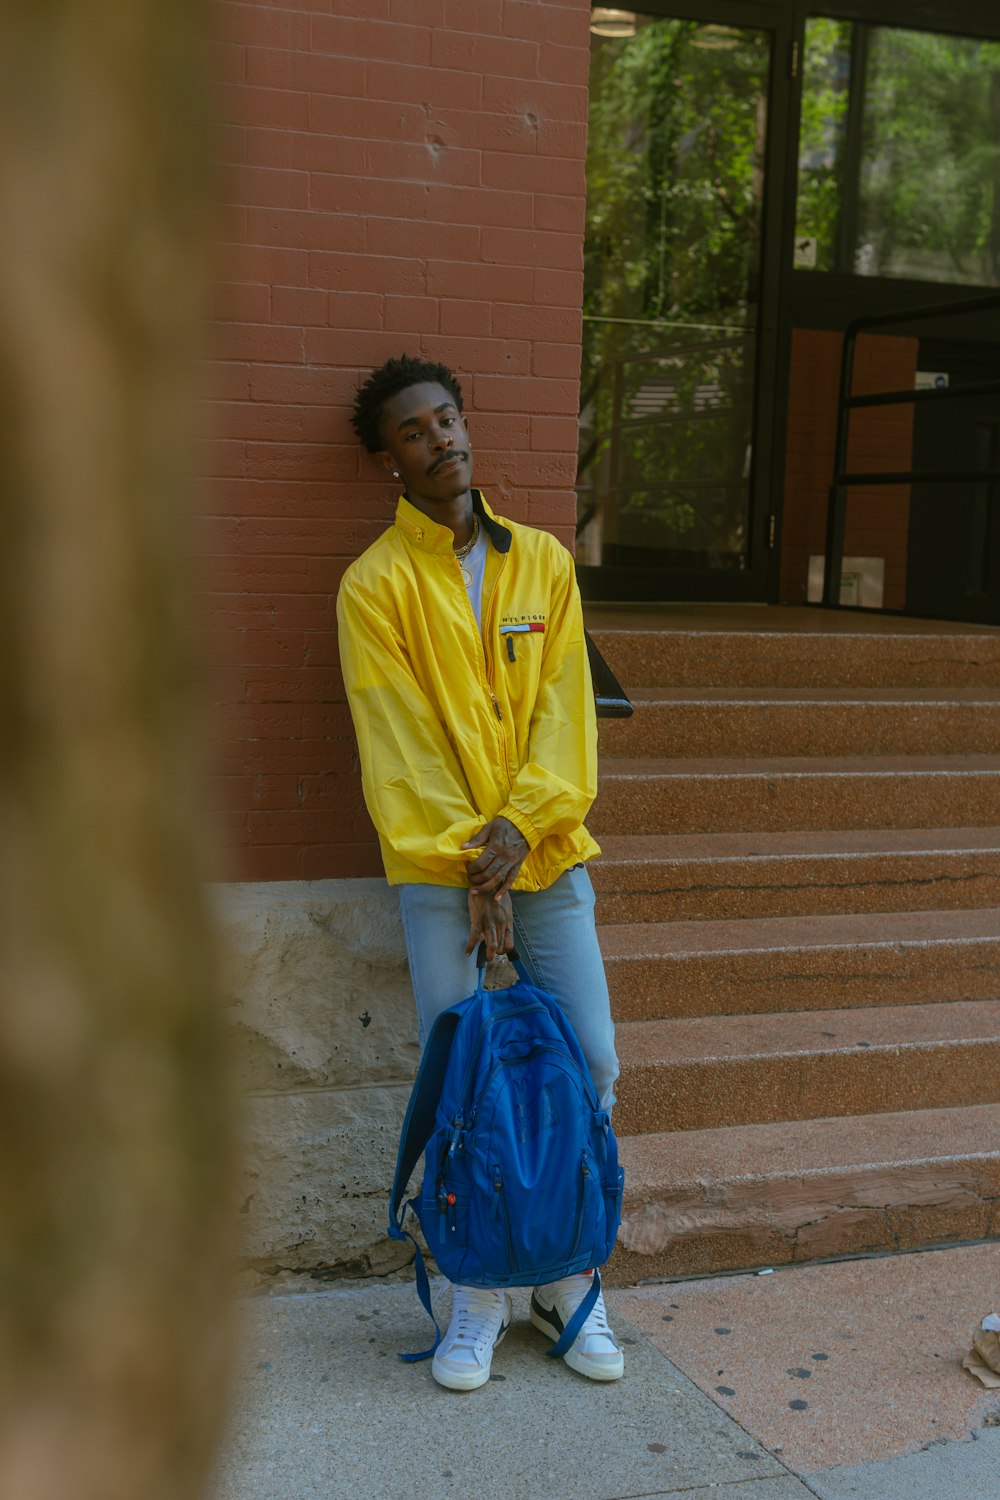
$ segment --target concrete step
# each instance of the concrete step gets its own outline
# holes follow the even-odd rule
[[[687,624],[677,615],[661,629],[604,627],[605,617],[588,604],[586,617],[596,643],[622,683],[683,687],[737,686],[910,687],[1000,686],[1000,630],[917,621],[881,622],[882,631],[851,629],[852,616],[831,617],[828,612],[771,610],[745,613],[747,624],[741,629],[712,628],[708,619]],[[801,629],[783,629],[789,616],[800,619]],[[822,619],[826,628],[817,629],[817,620]]]
[[[619,1142],[627,1183],[619,1243],[607,1270],[608,1281],[631,1284],[645,1277],[702,1274],[731,1269],[787,1264],[828,1256],[910,1249],[957,1239],[974,1239],[1000,1233],[1000,1105],[984,1104],[966,1107],[889,1112],[881,1114],[627,1137]]]
[[[615,1117],[616,1131],[626,1135],[892,1112],[904,1108],[944,1108],[1000,1102],[1000,999],[772,1015],[722,1016],[627,1022],[617,1028],[618,1050],[622,1068]]]
[[[729,756],[736,746],[747,757],[994,754],[1000,744],[1000,692],[994,689],[958,688],[941,691],[899,688],[853,689],[786,688],[689,690],[640,686],[632,695],[636,713],[630,720],[602,720],[600,732],[601,754],[613,756]]]
[[[727,1014],[738,1015],[868,1007],[996,998],[1000,993],[1000,908],[978,910],[897,912],[878,915],[796,917],[727,921],[690,921],[602,926],[599,930],[616,1022]]]
[[[1000,906],[1000,828],[961,828],[613,836],[602,839],[603,856],[590,867],[597,896],[597,918],[602,924],[790,916],[802,914],[879,912]]]
[[[586,822],[599,841],[604,834],[676,833],[902,827],[954,827],[985,823],[1000,826],[1000,755],[903,757],[683,758],[602,757],[599,795]]]

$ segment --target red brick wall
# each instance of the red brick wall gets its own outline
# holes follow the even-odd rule
[[[356,446],[347,417],[358,375],[403,350],[446,361],[459,373],[474,422],[478,482],[506,515],[548,528],[572,545],[580,353],[589,15],[588,0],[301,0],[297,5],[219,2],[214,52],[225,204],[213,307],[212,411],[204,524],[209,648],[217,661],[215,786],[232,857],[228,877],[253,880],[376,874],[381,868],[354,764],[353,737],[337,664],[334,598],[343,569],[390,522],[395,499],[382,470]]]
[[[792,345],[781,560],[781,601],[798,604],[804,602],[809,555],[825,553],[828,494],[833,472],[842,339],[841,333],[795,328]],[[901,609],[905,604],[910,487],[901,485],[860,487],[849,492],[844,555],[885,558],[885,608]],[[855,472],[912,468],[913,406],[901,405],[860,410],[851,416],[848,464]],[[918,349],[917,339],[870,334],[859,336],[854,363],[854,394],[913,389]]]

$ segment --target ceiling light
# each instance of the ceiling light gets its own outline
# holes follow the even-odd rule
[[[698,31],[692,34],[689,39],[692,45],[710,50],[729,49],[739,44],[743,38],[741,31],[722,25],[708,24],[699,27]]]
[[[596,5],[592,12],[590,29],[592,33],[599,36],[617,38],[635,36],[637,17],[635,13]]]

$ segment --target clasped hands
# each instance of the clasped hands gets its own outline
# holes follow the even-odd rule
[[[529,851],[529,845],[515,825],[507,818],[496,816],[462,845],[462,849],[482,848],[482,853],[468,866],[470,933],[465,952],[469,956],[481,942],[485,943],[487,962],[513,948],[513,918],[510,890]]]

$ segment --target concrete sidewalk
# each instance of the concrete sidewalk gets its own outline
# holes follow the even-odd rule
[[[972,1328],[997,1300],[999,1245],[779,1271],[766,1279],[749,1275],[610,1291],[607,1298],[611,1320],[626,1351],[626,1378],[614,1384],[594,1385],[544,1354],[547,1343],[527,1322],[527,1292],[515,1294],[515,1325],[495,1357],[491,1382],[464,1396],[437,1388],[427,1363],[406,1366],[395,1353],[426,1347],[430,1327],[410,1282],[369,1282],[243,1300],[238,1309],[242,1346],[229,1431],[219,1459],[211,1500],[380,1500],[397,1494],[498,1500],[599,1500],[731,1494],[733,1500],[912,1500],[932,1493],[936,1500],[993,1500],[1000,1471],[1000,1426],[1000,1393],[988,1393],[959,1366]],[[437,1281],[434,1306],[447,1313],[447,1289]],[[928,1333],[928,1289],[934,1290],[937,1319]],[[911,1391],[917,1415],[908,1415],[899,1391]]]

